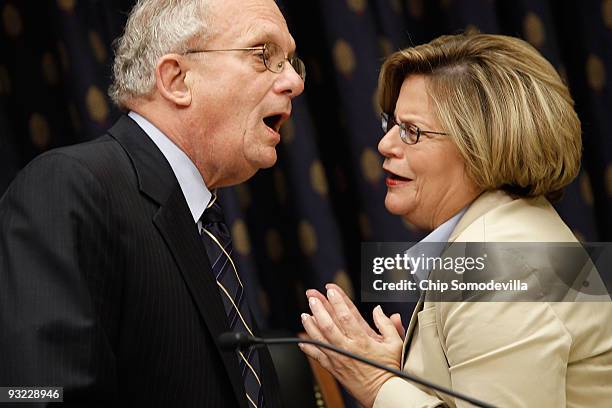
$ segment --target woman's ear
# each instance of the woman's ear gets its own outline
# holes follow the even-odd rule
[[[184,107],[191,105],[192,96],[190,87],[186,80],[187,73],[185,65],[181,63],[179,54],[168,54],[161,57],[156,66],[156,86],[160,95],[165,99],[172,103]]]

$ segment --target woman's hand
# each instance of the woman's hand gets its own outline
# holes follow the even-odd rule
[[[399,369],[403,339],[403,329],[398,315],[394,315],[392,319],[386,316],[379,305],[373,310],[373,319],[379,333],[372,329],[359,313],[351,301],[337,285],[329,284],[327,288],[327,298],[317,291],[311,290],[307,291],[312,316],[304,313],[302,319],[305,330],[312,339],[332,344],[343,349],[369,358],[387,366]],[[321,349],[312,345],[300,344],[300,348],[308,355],[316,360],[336,377],[361,404],[367,407],[371,407],[381,386],[394,375],[325,349]]]

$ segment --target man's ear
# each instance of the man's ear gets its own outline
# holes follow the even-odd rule
[[[192,97],[191,90],[185,80],[186,76],[185,66],[181,64],[179,60],[180,56],[176,54],[168,54],[161,57],[156,66],[156,86],[161,96],[167,100],[177,105],[186,107],[190,105]]]

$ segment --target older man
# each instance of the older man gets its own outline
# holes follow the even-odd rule
[[[132,11],[117,47],[111,96],[127,112],[104,136],[92,142],[55,150],[39,157],[21,172],[0,203],[0,386],[63,386],[65,402],[111,404],[216,407],[273,407],[279,405],[275,374],[266,349],[247,353],[222,352],[216,344],[217,335],[226,331],[254,332],[255,326],[248,310],[240,276],[231,258],[231,241],[213,190],[245,181],[258,170],[275,164],[280,125],[290,116],[292,99],[303,91],[304,65],[293,55],[296,45],[274,0],[140,0]]]

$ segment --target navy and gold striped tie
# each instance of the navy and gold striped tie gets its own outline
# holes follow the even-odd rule
[[[246,292],[232,257],[233,252],[230,234],[224,220],[222,210],[217,201],[217,197],[213,194],[213,198],[201,218],[202,224],[201,236],[224,304],[229,326],[235,332],[240,332],[254,335],[251,315],[246,298]],[[261,386],[261,367],[257,350],[252,348],[236,352],[245,386],[246,396],[252,408],[264,408],[263,390]]]

